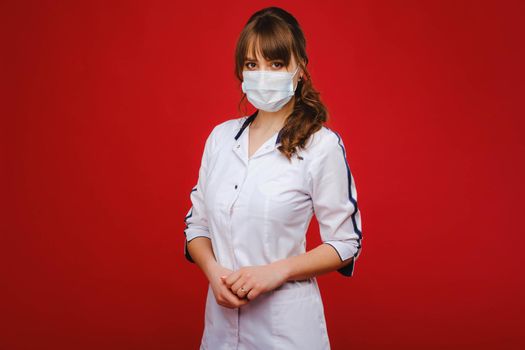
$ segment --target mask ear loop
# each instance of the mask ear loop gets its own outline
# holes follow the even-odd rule
[[[299,69],[299,63],[296,68],[296,69],[292,75],[292,80],[293,82],[293,78],[297,73]],[[302,80],[302,78],[299,78],[297,84],[294,88],[294,94],[295,92],[296,91],[298,86],[299,86],[299,84]]]
[[[296,69],[292,75],[292,79],[294,77],[299,69],[299,63],[296,68]]]
[[[299,69],[300,65],[298,64],[296,69],[292,76],[292,77],[295,76],[295,75]],[[299,80],[299,82],[303,80],[303,77],[299,77],[298,82]]]

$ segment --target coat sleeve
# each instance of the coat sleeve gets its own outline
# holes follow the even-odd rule
[[[185,224],[184,235],[185,233],[184,254],[187,260],[192,263],[195,263],[188,250],[188,243],[193,239],[197,237],[206,237],[211,239],[208,227],[208,221],[206,215],[206,208],[203,194],[206,184],[206,176],[209,156],[212,148],[214,129],[207,138],[202,156],[196,185],[191,189],[190,196],[191,206],[184,220]]]
[[[324,244],[328,244],[334,248],[342,261],[352,258],[351,263],[337,270],[342,276],[352,277],[356,261],[361,251],[361,219],[357,201],[356,185],[347,160],[345,147],[339,134],[328,128],[329,132],[320,140],[310,167],[311,197],[316,217],[319,224],[321,238]]]

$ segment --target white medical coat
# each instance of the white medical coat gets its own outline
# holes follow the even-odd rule
[[[343,276],[352,277],[356,261],[361,251],[361,222],[355,183],[348,164],[344,145],[339,134],[325,126],[310,136],[305,150],[299,150],[290,162],[277,148],[280,144],[280,132],[276,132],[248,159],[249,124],[258,116],[256,112],[251,115],[225,121],[215,126],[206,140],[197,182],[190,195],[192,205],[186,217],[184,254],[188,261],[193,262],[186,243],[201,235],[210,239],[215,256],[219,264],[234,271],[244,266],[263,265],[306,252],[306,233],[313,213],[319,222],[322,241],[335,249],[342,261],[353,257],[352,263],[336,271]],[[288,281],[275,290],[262,294],[242,307],[233,309],[217,304],[210,284],[207,292],[204,328],[200,349],[244,349],[248,350],[291,349],[330,349],[322,301],[316,277],[300,281]]]

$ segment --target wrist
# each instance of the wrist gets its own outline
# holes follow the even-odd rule
[[[279,274],[284,278],[284,282],[290,280],[291,274],[291,270],[289,261],[287,259],[284,259],[273,262],[272,264]]]
[[[202,268],[203,272],[209,280],[211,276],[215,270],[218,265],[217,261],[214,259],[212,258],[203,263]]]

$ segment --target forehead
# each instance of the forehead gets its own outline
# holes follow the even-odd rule
[[[261,51],[261,47],[260,47],[258,38],[256,37],[252,37],[248,42],[247,48],[245,54],[245,59],[248,60],[265,60],[264,55]]]
[[[263,49],[260,44],[260,39],[257,37],[253,37],[248,41],[245,56],[245,60],[255,61],[259,61],[263,62],[264,61],[269,62],[277,60],[282,60],[286,62],[290,62],[295,63],[294,55],[290,52],[289,58],[282,54],[275,54],[274,50],[270,49],[267,55],[264,54]]]

